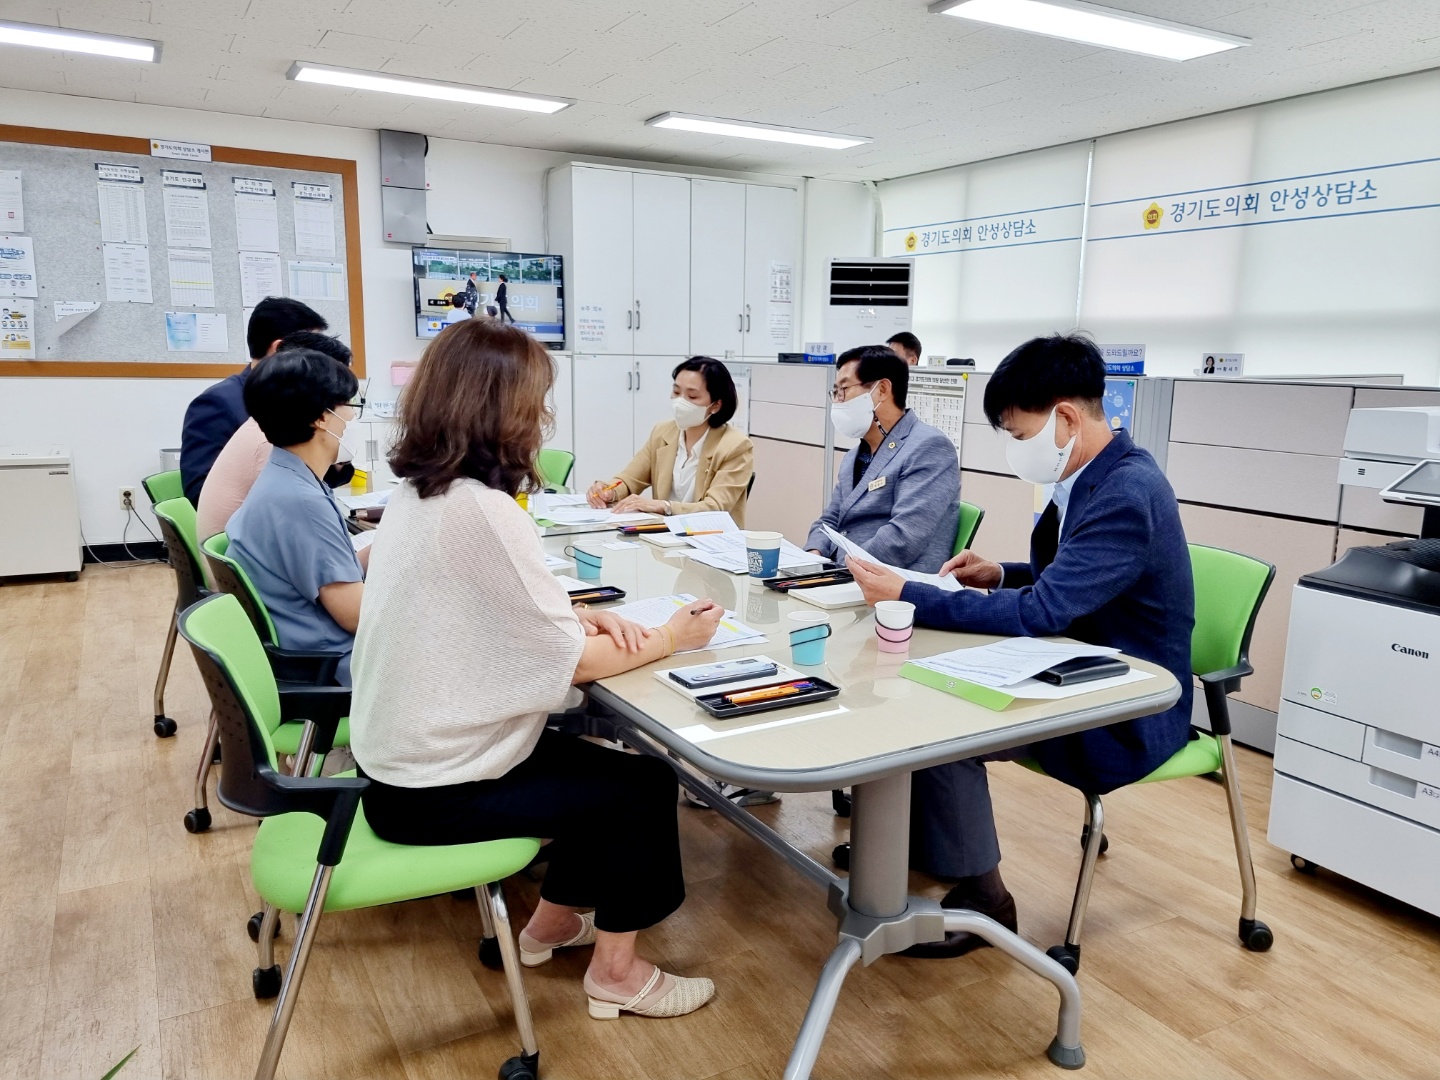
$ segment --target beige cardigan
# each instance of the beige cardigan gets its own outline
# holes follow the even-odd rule
[[[711,510],[727,510],[743,529],[748,486],[753,472],[753,447],[749,438],[727,424],[709,430],[702,441],[695,485],[696,502],[672,503],[672,512],[678,514]],[[616,500],[653,488],[653,498],[669,501],[672,488],[673,470],[682,434],[672,419],[656,425],[646,443],[617,478]]]

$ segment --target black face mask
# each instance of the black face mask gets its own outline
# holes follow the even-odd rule
[[[334,490],[350,484],[355,472],[353,462],[336,462],[329,467],[323,479],[326,484]]]

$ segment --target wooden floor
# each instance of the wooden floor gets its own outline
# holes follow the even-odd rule
[[[182,830],[207,710],[192,659],[178,652],[166,701],[180,734],[163,742],[152,735],[150,695],[174,583],[166,567],[87,568],[79,582],[0,586],[0,1077],[95,1080],[134,1046],[140,1049],[120,1077],[250,1077],[270,1012],[249,990],[254,956],[243,922],[258,905],[246,869],[254,825],[216,806],[214,829],[198,838]],[[1436,1077],[1440,1001],[1440,923],[1328,874],[1306,879],[1265,841],[1270,759],[1241,751],[1262,915],[1278,939],[1270,954],[1247,954],[1234,937],[1239,894],[1221,790],[1199,778],[1121,792],[1106,800],[1111,850],[1099,867],[1080,978],[1090,1078]],[[641,939],[651,957],[684,974],[713,976],[720,990],[712,1005],[683,1020],[592,1022],[579,982],[586,957],[571,954],[526,975],[548,1080],[778,1077],[835,929],[818,890],[712,813],[680,807],[689,899],[678,914]],[[446,898],[325,917],[280,1069],[289,1078],[484,1078],[517,1049],[502,979],[474,959],[480,924],[474,906]],[[955,962],[885,960],[851,975],[817,1066],[816,1077],[1056,1078],[1043,1052],[1055,1029],[1055,992],[992,949]],[[1061,939],[1078,860],[1078,795],[1005,764],[990,771],[1011,885],[1025,937],[1045,947]],[[822,795],[791,796],[759,813],[822,859],[844,831]],[[518,927],[536,896],[534,884],[510,886]],[[280,956],[294,936],[287,916]]]

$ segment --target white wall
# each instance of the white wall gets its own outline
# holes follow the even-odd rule
[[[409,247],[382,241],[379,214],[378,136],[375,131],[317,125],[14,90],[0,89],[0,111],[24,125],[138,137],[154,137],[350,159],[357,161],[365,336],[371,399],[388,397],[390,363],[418,358],[423,344],[415,338]],[[65,445],[74,456],[84,533],[91,544],[120,541],[125,516],[119,507],[118,490],[159,469],[158,450],[178,445],[185,406],[210,380],[0,378],[0,445]],[[432,139],[428,160],[430,226],[435,233],[505,237],[519,250],[544,250],[543,180],[548,169],[577,157],[549,151]],[[813,217],[816,258],[852,253],[850,218],[861,185],[824,184]],[[827,236],[847,250],[825,251]],[[718,176],[745,176],[711,170],[686,170]]]
[[[804,188],[804,228],[802,266],[803,279],[800,284],[801,320],[797,347],[803,348],[807,341],[824,341],[824,315],[828,290],[828,266],[831,258],[868,257],[875,255],[876,201],[868,185],[809,179]]]
[[[1440,383],[1440,79],[1438,70],[1096,139],[1089,198],[1083,209],[1085,234],[1083,303],[1076,318],[1079,242],[953,249],[943,239],[918,261],[916,331],[932,352],[931,337],[955,355],[972,355],[987,369],[1027,336],[1079,326],[1104,343],[1145,343],[1150,374],[1191,374],[1205,351],[1243,352],[1249,375],[1401,373],[1409,383]],[[911,230],[924,242],[934,225],[1000,213],[1044,197],[1063,203],[1083,202],[1089,142],[882,183],[886,254],[901,254]],[[1271,213],[1268,195],[1283,179],[1290,189],[1342,178],[1371,176],[1381,190],[1364,215],[1338,216],[1339,204]],[[1173,205],[1246,194],[1263,196],[1264,207],[1244,217],[1174,217]],[[1066,210],[1036,216],[1040,239],[1076,235]],[[1165,211],[1158,228],[1145,229],[1141,216],[1153,201]]]

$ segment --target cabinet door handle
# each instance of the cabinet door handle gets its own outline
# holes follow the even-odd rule
[[[634,390],[634,373],[633,370],[627,373],[627,392]]]
[[[639,330],[641,326],[641,318],[640,301],[636,298],[634,311],[635,317],[635,329]]]
[[[627,329],[633,329],[633,322],[634,314],[632,310],[627,310]]]
[[[737,331],[743,333],[745,328],[744,321],[745,323],[745,318],[742,312],[742,314],[737,315]]]
[[[751,319],[750,304],[745,304],[744,326],[744,330],[746,333],[750,332],[751,326]]]
[[[641,372],[637,367],[634,374],[635,382],[635,389],[638,393],[640,389],[641,381]],[[638,319],[637,321],[637,327],[638,325]]]

